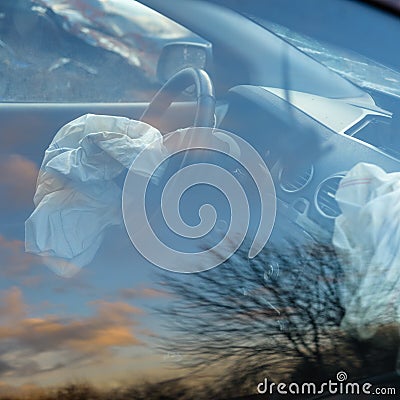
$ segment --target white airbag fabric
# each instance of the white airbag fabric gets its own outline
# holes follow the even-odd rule
[[[343,263],[344,273],[343,292],[345,315],[342,321],[342,327],[353,332],[363,339],[373,336],[379,326],[400,322],[399,308],[400,292],[400,173],[387,173],[377,166],[360,162],[348,172],[341,182],[336,194],[336,199],[342,211],[342,215],[336,218],[333,239],[333,244]]]
[[[39,174],[34,201],[36,208],[25,224],[25,233],[26,251],[43,256],[45,263],[61,276],[71,276],[82,267],[91,262],[101,244],[107,227],[122,224],[121,201],[121,189],[114,179],[130,166],[138,154],[145,149],[147,156],[146,168],[135,172],[147,176],[163,158],[166,151],[162,143],[160,132],[147,124],[122,117],[87,114],[69,123],[60,129],[46,151]]]

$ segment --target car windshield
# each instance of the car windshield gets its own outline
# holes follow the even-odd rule
[[[400,96],[400,63],[398,53],[391,50],[391,44],[386,41],[395,34],[397,21],[392,17],[378,10],[371,11],[367,8],[358,8],[354,2],[346,0],[337,2],[333,2],[322,9],[316,8],[314,0],[307,0],[295,3],[285,0],[281,1],[269,0],[267,6],[262,6],[255,1],[250,1],[245,3],[235,2],[230,3],[235,9],[281,37],[305,53],[356,84],[360,86],[396,96]],[[364,30],[369,19],[371,24],[385,21],[387,25],[379,38],[373,37],[369,32]],[[341,25],[336,25],[336,18],[342,17]]]
[[[362,88],[370,89],[387,94],[400,97],[400,72],[360,54],[354,51],[325,43],[302,34],[297,33],[281,25],[264,20],[253,18],[264,26],[290,43],[297,48],[316,60]]]
[[[1,35],[0,40],[0,102],[113,102],[148,101],[161,86],[156,76],[158,56],[166,43],[174,41],[201,41],[201,39],[182,26],[138,2],[131,0],[81,1],[77,0],[25,0],[17,2],[6,0],[1,3],[0,16]],[[118,78],[124,76],[124,83]]]

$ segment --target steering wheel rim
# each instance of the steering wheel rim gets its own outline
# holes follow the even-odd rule
[[[175,99],[186,89],[191,85],[195,85],[197,106],[196,113],[192,127],[214,127],[215,121],[215,97],[213,84],[207,72],[202,69],[196,68],[185,68],[174,75],[165,83],[155,95],[141,117],[140,120],[151,125],[157,125],[156,121],[161,117],[170,106]]]

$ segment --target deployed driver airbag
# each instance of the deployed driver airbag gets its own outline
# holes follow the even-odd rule
[[[160,132],[148,124],[122,117],[87,114],[69,123],[60,129],[46,151],[39,174],[34,201],[36,208],[25,224],[25,239],[26,251],[43,256],[45,263],[61,276],[71,276],[82,267],[91,262],[102,242],[105,230],[109,226],[122,224],[121,203],[121,189],[115,180],[123,171],[129,168],[136,157],[144,149],[147,153],[145,169],[136,172],[145,176],[162,161],[165,150],[161,140]]]

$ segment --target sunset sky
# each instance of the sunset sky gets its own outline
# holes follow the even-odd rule
[[[137,378],[151,378],[166,376],[171,373],[164,353],[157,350],[152,336],[163,332],[159,324],[159,316],[152,311],[152,306],[169,301],[168,296],[156,287],[158,267],[137,264],[138,257],[123,228],[117,227],[110,230],[93,262],[71,278],[60,277],[44,265],[41,258],[24,252],[24,222],[33,208],[32,200],[39,164],[20,154],[10,154],[0,158],[2,173],[0,177],[0,276],[0,388],[30,384],[45,386],[86,379],[99,385],[113,385],[121,380],[132,381]]]

